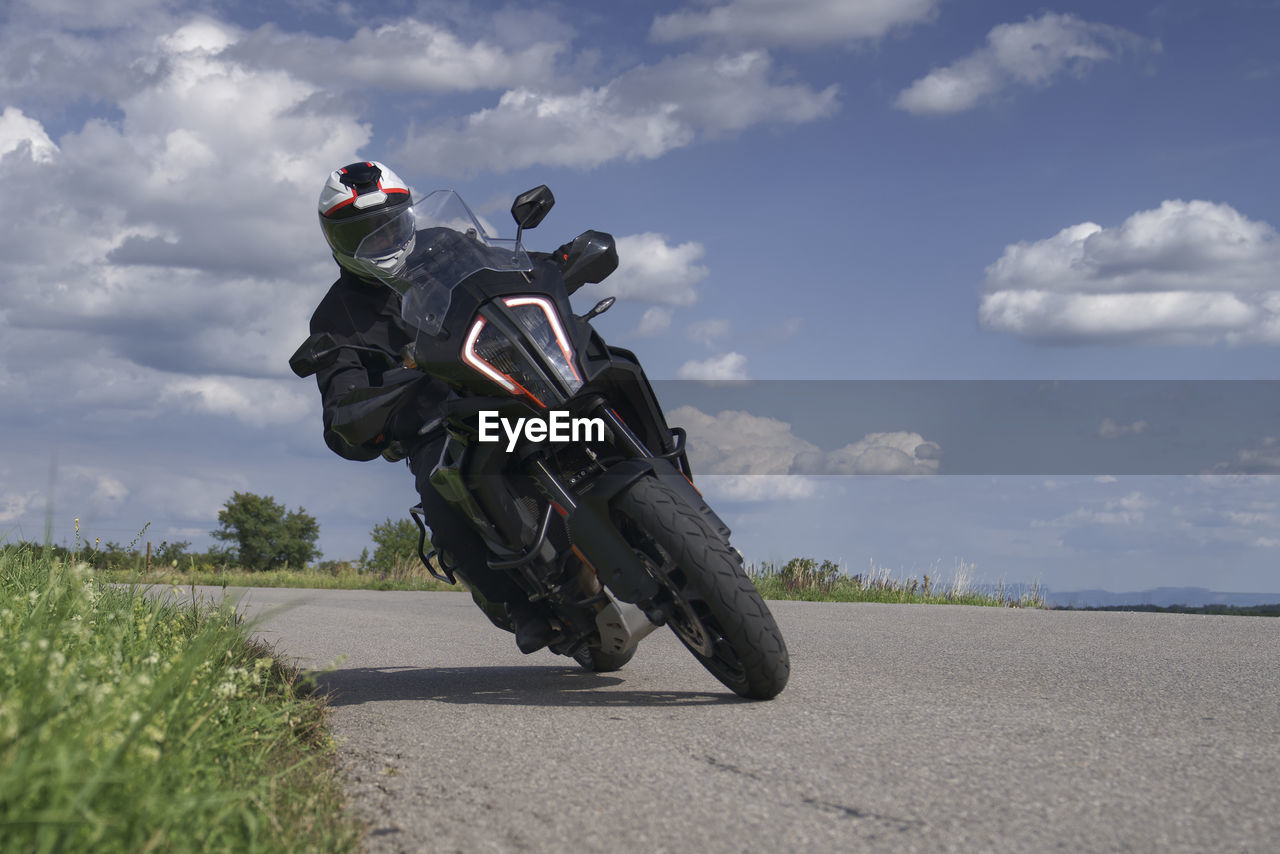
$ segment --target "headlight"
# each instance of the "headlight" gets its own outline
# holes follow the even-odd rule
[[[553,303],[542,296],[507,297],[503,301],[528,337],[523,341],[512,340],[483,317],[477,318],[469,331],[463,348],[462,357],[465,363],[513,394],[527,396],[544,409],[548,401],[558,401],[563,395],[553,388],[522,344],[531,345],[541,357],[544,369],[549,369],[564,385],[571,395],[579,390],[583,383],[573,361],[571,344]]]
[[[512,309],[519,322],[527,331],[544,358],[572,393],[576,393],[582,386],[582,381],[574,365],[571,344],[553,304],[545,298],[532,296],[504,298],[503,302]]]

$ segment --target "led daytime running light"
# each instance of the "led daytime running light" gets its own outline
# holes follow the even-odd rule
[[[581,377],[577,372],[568,339],[557,312],[551,302],[545,298],[533,296],[509,297],[503,300],[505,305],[512,308],[530,305],[534,305],[540,308],[547,317],[567,365],[575,378],[581,383]]]
[[[494,369],[475,353],[475,344],[487,322],[482,316],[476,320],[468,334],[462,353],[463,361],[513,394],[517,389],[517,384],[506,375]]]

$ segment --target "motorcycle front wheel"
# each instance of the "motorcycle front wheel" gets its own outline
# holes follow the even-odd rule
[[[789,677],[789,653],[774,618],[744,570],[740,556],[695,508],[691,507],[681,495],[652,477],[643,477],[617,499],[614,508],[621,530],[635,551],[647,561],[672,598],[669,625],[681,641],[714,677],[740,696],[752,699],[771,699],[784,689]]]

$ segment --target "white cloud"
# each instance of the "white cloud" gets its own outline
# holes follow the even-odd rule
[[[297,382],[236,377],[202,376],[176,379],[169,382],[161,393],[160,398],[183,411],[233,417],[253,427],[296,422],[311,412],[315,399],[315,390],[309,387],[303,388]]]
[[[749,378],[747,372],[747,357],[737,352],[730,352],[710,357],[704,360],[688,360],[677,371],[677,378],[685,380],[723,381],[745,380]]]
[[[672,321],[672,310],[661,306],[653,306],[645,310],[638,325],[632,334],[639,337],[648,337],[663,334],[670,328]]]
[[[1164,201],[1159,208],[1135,213],[1114,229],[1084,222],[1064,229],[1050,239],[1008,245],[1000,258],[986,269],[986,292],[981,299],[978,318],[985,327],[1034,339],[1061,340],[1155,340],[1170,343],[1280,343],[1280,238],[1272,225],[1249,219],[1229,206],[1208,201]]]
[[[1091,502],[1051,521],[1036,520],[1031,523],[1033,528],[1073,528],[1083,526],[1139,526],[1145,523],[1146,511],[1156,506],[1156,502],[1137,490],[1121,498]]]
[[[669,422],[684,426],[688,433],[690,458],[697,470],[719,475],[787,476],[834,475],[920,475],[938,473],[941,448],[916,433],[902,432],[873,433],[834,451],[824,452],[816,445],[794,435],[790,424],[781,420],[728,409],[714,416],[704,413],[692,406],[683,406],[669,413]]]
[[[440,25],[409,18],[375,28],[363,27],[347,40],[302,33],[282,32],[270,24],[245,37],[230,55],[258,67],[278,68],[333,89],[375,89],[436,91],[467,91],[549,81],[553,76],[555,60],[566,46],[560,42],[534,42],[515,51],[482,39],[469,44]]]
[[[1213,473],[1225,475],[1269,475],[1280,474],[1280,437],[1265,437],[1254,445],[1237,451],[1233,459],[1214,466]]]
[[[697,299],[696,285],[709,274],[708,268],[696,263],[706,253],[703,244],[691,241],[672,245],[664,235],[646,232],[617,238],[619,268],[602,283],[586,285],[578,292],[590,299],[613,295],[621,299],[675,306],[691,306]],[[654,315],[653,323],[661,322],[662,315]]]
[[[692,144],[697,138],[739,131],[759,123],[803,123],[831,114],[836,108],[834,85],[818,93],[805,85],[776,83],[771,57],[761,50],[724,57],[685,55],[667,58],[651,66],[637,66],[602,86],[563,91],[522,86],[505,92],[494,107],[483,109],[455,122],[433,122],[428,128],[412,130],[396,159],[429,163],[438,174],[468,174],[480,170],[505,171],[540,165],[589,169],[615,159],[637,160],[654,159],[671,150]]]
[[[818,452],[817,446],[792,434],[790,424],[777,419],[734,410],[725,410],[714,416],[687,405],[668,412],[669,423],[683,426],[688,434],[690,458],[696,472],[722,475],[786,475],[792,472],[795,459],[799,454]]]
[[[813,478],[796,475],[708,475],[696,478],[698,487],[710,501],[730,501],[753,502],[780,500],[798,500],[814,497],[818,492],[819,482]]]
[[[1116,27],[1082,20],[1074,15],[1049,13],[1020,22],[996,26],[988,33],[985,45],[971,54],[916,81],[899,94],[894,106],[913,113],[954,113],[972,108],[985,98],[1013,85],[1046,86],[1065,72],[1081,76],[1095,63],[1110,60],[1127,51],[1160,51],[1160,44]]]
[[[931,19],[935,13],[938,0],[760,0],[730,0],[714,5],[702,1],[698,5],[712,8],[688,8],[655,18],[651,31],[652,38],[659,41],[673,41],[698,37],[716,37],[756,44],[800,46],[849,42],[880,37],[894,28]]]
[[[1099,425],[1097,433],[1101,438],[1110,439],[1128,435],[1138,435],[1146,432],[1149,426],[1145,420],[1138,420],[1128,424],[1122,424],[1111,418],[1104,418]]]
[[[319,88],[279,71],[254,71],[225,58],[220,52],[242,35],[237,28],[201,17],[149,39],[145,60],[156,68],[118,101],[121,120],[92,119],[60,138],[49,162],[0,157],[0,177],[14,194],[38,193],[49,201],[10,227],[10,250],[0,262],[0,312],[12,337],[15,326],[77,334],[76,344],[36,341],[55,361],[74,353],[79,364],[87,346],[106,351],[96,363],[114,365],[116,386],[129,385],[127,361],[169,372],[285,376],[285,358],[305,333],[307,316],[334,274],[313,219],[309,218],[320,178],[338,164],[349,161],[369,137],[369,128],[338,107],[314,104]],[[67,395],[93,394],[82,367],[67,374],[83,385]],[[6,111],[3,127],[14,127],[14,113]]]
[[[47,163],[53,160],[58,148],[48,136],[40,122],[27,116],[20,110],[15,107],[6,107],[0,117],[0,158],[16,151],[26,156],[36,163]]]
[[[37,492],[13,492],[7,491],[0,494],[0,523],[9,523],[21,518],[27,513],[28,507],[39,497]],[[8,539],[6,531],[0,531],[0,543]]]
[[[100,508],[104,505],[122,502],[129,497],[130,491],[118,478],[103,470],[81,467],[70,467],[63,472],[71,482],[72,488],[79,493],[78,498],[82,498],[87,490],[90,505]]]
[[[686,331],[689,339],[703,344],[709,348],[713,347],[717,341],[728,337],[731,331],[731,324],[729,320],[724,318],[711,318],[690,324]]]

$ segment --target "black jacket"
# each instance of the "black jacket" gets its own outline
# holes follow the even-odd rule
[[[343,350],[334,364],[321,369],[316,375],[323,402],[324,440],[334,452],[348,459],[364,461],[375,459],[392,440],[412,440],[416,430],[450,394],[449,387],[439,380],[423,378],[414,390],[409,413],[402,409],[388,420],[378,435],[362,445],[351,445],[333,430],[334,424],[344,424],[344,399],[351,391],[382,386],[384,373],[399,363],[399,355],[404,346],[413,342],[416,333],[400,318],[400,296],[388,287],[361,279],[344,268],[313,314],[310,323],[310,333],[329,332],[338,344],[353,344],[376,348],[387,353],[391,362],[369,352]]]

